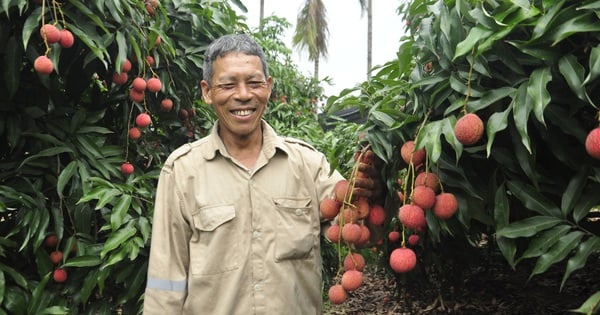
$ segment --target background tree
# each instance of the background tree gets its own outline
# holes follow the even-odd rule
[[[314,62],[314,72],[313,77],[318,80],[319,76],[319,62],[321,57],[327,58],[327,44],[329,35],[326,15],[326,9],[322,0],[307,0],[299,13],[293,38],[293,45],[301,49],[307,49],[309,56],[309,60]]]

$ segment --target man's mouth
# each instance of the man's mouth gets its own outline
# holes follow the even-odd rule
[[[231,113],[237,116],[247,116],[252,114],[255,110],[247,109],[245,110],[237,110],[231,111]]]

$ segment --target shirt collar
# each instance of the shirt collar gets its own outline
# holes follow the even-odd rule
[[[284,152],[288,154],[283,138],[278,136],[275,131],[266,121],[262,120],[261,122],[263,133],[263,145],[261,150],[267,159],[273,158],[278,148]],[[229,155],[223,142],[218,133],[218,119],[214,124],[209,135],[207,137],[207,145],[202,147],[202,155],[204,159],[209,160],[214,159],[218,151],[222,156],[229,157]]]

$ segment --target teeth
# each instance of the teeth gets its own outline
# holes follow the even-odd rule
[[[233,111],[233,114],[239,116],[246,116],[252,114],[253,111],[251,110],[240,110],[236,111]]]

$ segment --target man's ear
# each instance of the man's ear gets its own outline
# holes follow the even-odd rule
[[[210,88],[208,84],[205,80],[202,80],[200,83],[201,90],[202,94],[202,99],[205,103],[210,104],[212,103],[212,99],[209,92],[210,92]]]

